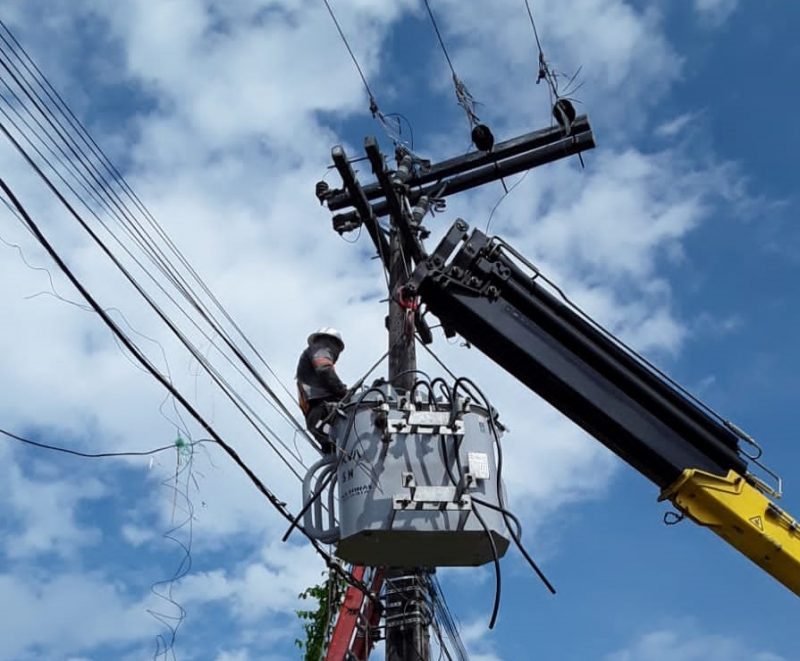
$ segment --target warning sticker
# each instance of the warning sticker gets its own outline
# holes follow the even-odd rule
[[[761,516],[756,516],[749,519],[749,521],[756,527],[760,530],[764,531],[763,522]]]

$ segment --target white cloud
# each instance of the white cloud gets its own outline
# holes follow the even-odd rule
[[[219,654],[214,661],[248,661],[252,658],[246,650],[231,651],[233,652],[224,651]]]
[[[663,138],[672,138],[680,135],[686,131],[694,123],[698,120],[700,113],[696,112],[686,112],[671,119],[663,123],[656,127],[654,132],[656,136]]]
[[[738,4],[738,0],[694,0],[694,8],[701,19],[714,26],[720,26],[736,9]]]
[[[485,619],[479,619],[465,625],[460,629],[461,638],[469,653],[469,658],[475,661],[502,661],[501,657],[496,654],[495,648],[496,646],[492,638],[491,633],[487,628]]]
[[[256,622],[268,614],[291,614],[301,603],[298,594],[307,587],[320,582],[324,566],[310,547],[273,543],[265,547],[257,559],[244,562],[232,570],[222,569],[189,575],[181,584],[176,593],[182,601],[188,604],[195,602],[203,603],[221,601],[231,608],[236,618],[248,623]]]
[[[131,544],[135,546],[139,546],[153,539],[155,536],[154,532],[150,529],[130,524],[124,524],[121,530],[123,537]]]
[[[81,650],[89,650],[100,645],[125,643],[145,638],[151,634],[153,625],[140,603],[128,599],[123,592],[105,577],[88,574],[65,574],[42,580],[38,572],[26,578],[0,573],[0,589],[5,604],[14,606],[5,608],[0,623],[0,658],[4,661],[21,661],[25,659],[58,659]]]
[[[691,627],[685,627],[680,630],[668,629],[655,630],[638,637],[630,646],[603,657],[607,661],[788,661],[784,658],[767,651],[755,650],[742,638],[697,632]]]
[[[48,556],[69,557],[76,553],[80,548],[98,542],[100,530],[94,525],[81,525],[77,519],[77,508],[86,501],[95,501],[103,496],[106,490],[98,479],[76,480],[51,472],[45,463],[37,476],[26,475],[13,460],[13,455],[0,449],[0,455],[4,460],[0,465],[0,480],[4,485],[0,502],[11,528],[4,530],[1,548],[7,557],[13,559],[31,559],[37,556]]]

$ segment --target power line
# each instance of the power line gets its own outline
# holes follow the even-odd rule
[[[277,497],[241,458],[234,448],[225,441],[212,426],[186,398],[165,377],[148,359],[97,302],[63,260],[13,193],[4,180],[0,179],[0,187],[22,216],[36,238],[69,280],[109,328],[158,383],[170,393],[246,475],[259,491],[285,520],[292,522],[293,518],[287,509],[286,504]],[[347,572],[325,551],[321,544],[311,537],[302,527],[298,527],[328,566],[370,598],[374,598],[367,586]]]
[[[540,54],[543,54],[543,51],[539,37],[538,32],[532,11],[528,0],[524,0],[526,8],[533,31],[538,50]]]
[[[0,125],[0,128],[23,156],[61,201],[129,280],[186,347],[209,373],[212,378],[223,390],[229,398],[235,398],[240,404],[233,403],[243,412],[240,405],[243,401],[240,395],[231,389],[229,385],[188,340],[167,317],[102,242],[58,191],[52,183],[17,141],[10,134],[4,126]],[[114,234],[93,208],[85,202],[73,187],[64,178],[51,162],[20,128],[1,106],[0,111],[35,151],[78,199],[82,201],[90,212],[120,245],[131,258],[153,281],[156,285],[179,310],[181,310],[198,331],[214,346],[219,349],[214,341],[191,317],[149,272],[124,244]],[[278,437],[245,402],[244,406],[249,409],[252,417],[246,416],[254,425],[252,418],[256,418],[291,455],[291,449],[285,444]],[[283,409],[287,418],[296,428],[305,431],[291,416],[274,393],[270,391],[273,397]],[[269,391],[269,389],[246,358],[234,346],[234,351],[251,370]],[[198,307],[190,298],[193,305],[225,339],[224,334]],[[248,382],[249,380],[224,352],[220,352]],[[268,444],[272,444],[256,426],[256,429]],[[302,478],[294,468],[287,464],[297,477]],[[302,458],[293,457],[303,466]],[[61,157],[55,156],[61,162]]]
[[[272,442],[259,428],[252,417],[246,413],[241,404],[236,401],[237,396],[231,393],[227,383],[208,363],[202,355],[136,280],[102,240],[78,213],[41,169],[1,122],[0,130],[12,143],[64,206],[90,236],[96,244],[144,299],[152,309],[200,364],[207,366],[207,371],[211,377],[229,398],[235,406],[300,481],[302,477],[298,472],[277,449]],[[291,449],[274,433],[275,440],[291,454]],[[23,209],[7,190],[10,199],[22,214]],[[24,214],[26,225],[33,230],[32,220]],[[104,309],[101,316],[107,316]],[[41,240],[37,234],[37,239]]]
[[[569,97],[580,88],[582,84],[572,87],[581,70],[580,66],[568,82],[562,92],[559,88],[558,74],[549,64],[545,56],[540,39],[539,34],[529,0],[524,0],[527,13],[533,32],[538,53],[538,67],[537,84],[544,80],[548,86],[553,116],[568,134],[575,117],[576,111]],[[582,158],[579,153],[579,160],[583,163]]]
[[[198,444],[212,442],[210,438],[187,443],[183,442],[179,444],[178,441],[172,444],[145,451],[133,451],[90,453],[80,451],[35,441],[18,435],[0,428],[0,433],[7,437],[22,443],[40,448],[86,458],[128,457],[143,456],[151,456],[169,450],[179,449],[182,447],[192,447]]]
[[[98,159],[100,167],[105,169],[137,208],[195,281],[291,398],[292,394],[199,276],[94,140],[5,24],[0,20],[0,24],[12,41],[13,45],[0,33],[2,41],[50,101],[50,105],[36,90],[32,90],[25,74],[9,59],[17,77],[3,61],[3,66],[68,148],[78,162],[91,177],[91,181],[83,175],[85,183],[79,182],[85,191],[114,217],[131,238],[201,316],[224,341],[264,389],[271,399],[267,401],[291,424],[304,435],[306,430],[288,410],[277,395],[263,379],[234,343],[231,337],[213,317],[209,309],[192,291],[187,281],[168,261],[163,251],[152,239],[136,218],[136,213],[119,196],[107,178],[94,164],[93,158]],[[53,151],[50,145],[37,136],[62,165],[70,170],[71,176],[82,175],[56,139],[47,135],[68,162]],[[183,308],[154,280],[161,290],[227,360],[232,361],[206,333],[202,331]],[[106,230],[114,237],[112,230],[100,220],[96,213],[68,183],[71,191],[103,225]],[[78,144],[66,123],[90,151],[91,156]],[[49,117],[46,110],[51,112],[51,105],[67,122],[62,122],[57,116]],[[32,117],[41,130],[48,132],[26,106],[24,110]],[[139,267],[152,279],[150,272],[126,250]],[[10,58],[5,48],[0,45],[1,55]],[[42,158],[43,154],[24,136]],[[45,162],[58,174],[53,165],[45,158]],[[35,130],[25,121],[26,126],[36,135]],[[9,87],[20,105],[21,101]],[[15,107],[9,106],[20,116]],[[241,375],[245,375],[234,365]]]
[[[323,0],[324,3],[334,23],[341,39],[345,46],[355,66],[370,99],[370,109],[374,114],[377,110],[377,104],[366,77],[347,39],[328,0]]]
[[[449,55],[437,22],[429,3],[428,0],[423,0],[437,37],[441,48],[454,78],[457,78],[457,76],[451,59]]]
[[[423,0],[437,37],[439,44],[448,64],[451,72],[457,101],[464,111],[472,129],[481,123],[475,109],[476,103],[473,97],[463,82],[457,74],[444,42],[442,35],[435,17],[428,0]]]
[[[403,139],[400,118],[402,117],[410,128],[411,126],[407,119],[398,113],[384,114],[380,109],[363,70],[351,47],[347,38],[328,0],[323,0],[338,32],[339,36],[347,50],[351,59],[357,70],[369,98],[369,109],[373,118],[377,120],[386,134],[395,145],[403,145],[409,153],[419,159],[413,151],[413,130],[411,130],[411,141],[410,145]],[[397,117],[397,131],[388,119]]]

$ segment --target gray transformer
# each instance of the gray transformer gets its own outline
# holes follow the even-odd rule
[[[477,566],[504,555],[510,542],[502,513],[492,507],[500,507],[495,456],[495,433],[500,433],[490,424],[488,411],[466,399],[456,399],[455,404],[441,400],[410,403],[387,386],[365,390],[344,406],[332,423],[330,434],[339,449],[337,456],[324,459],[311,468],[304,484],[304,500],[308,503],[327,480],[329,491],[316,498],[306,515],[305,528],[324,543],[338,542],[337,555],[344,560],[359,565],[404,567]],[[328,510],[326,530],[320,523],[325,502]],[[338,508],[335,504],[334,483],[338,489]],[[334,509],[338,514],[338,527],[334,520]]]

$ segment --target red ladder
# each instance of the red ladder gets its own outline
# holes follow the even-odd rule
[[[374,646],[377,637],[370,634],[380,625],[381,609],[359,589],[353,586],[348,586],[342,603],[324,661],[367,661],[369,654]],[[358,580],[363,582],[370,571],[369,586],[371,594],[378,595],[382,586],[384,575],[384,568],[369,568],[362,566],[353,566],[352,574]]]

